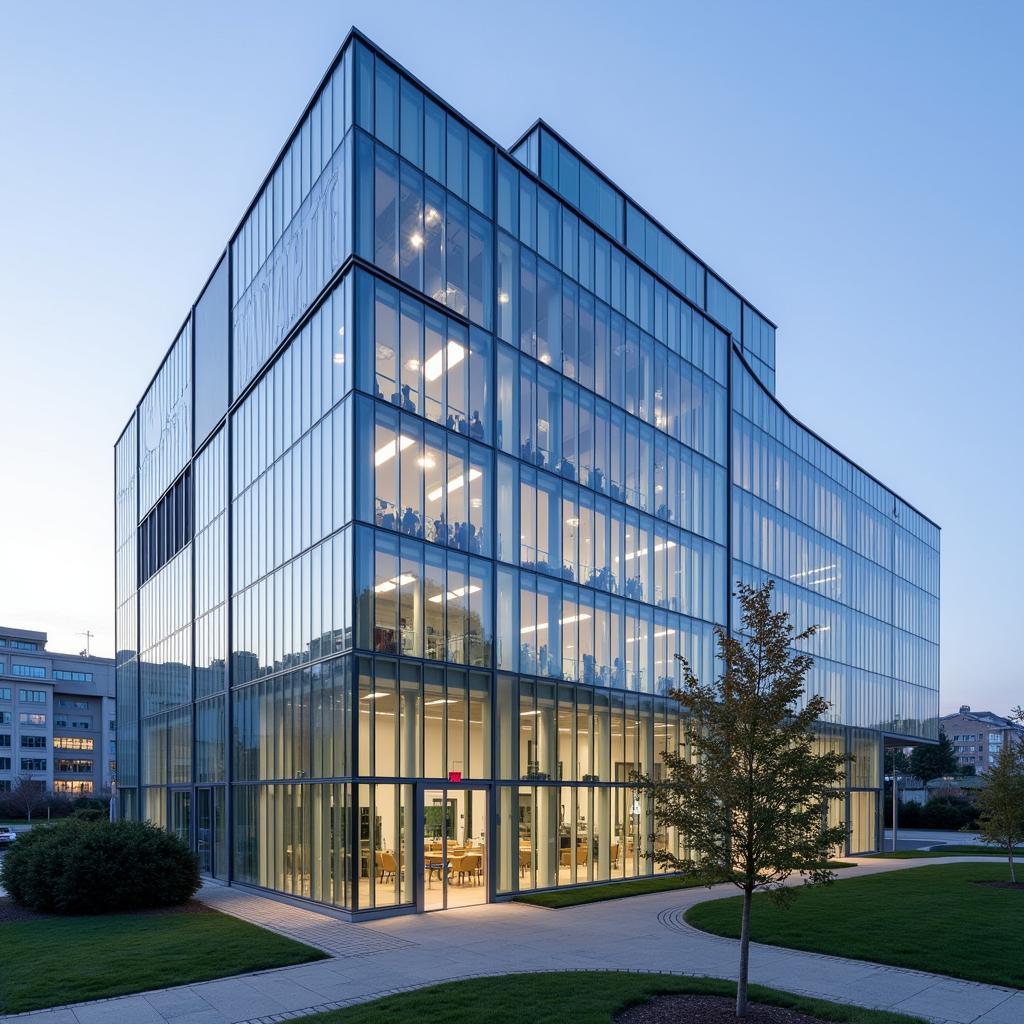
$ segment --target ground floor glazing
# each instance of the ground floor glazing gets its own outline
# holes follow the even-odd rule
[[[438,910],[487,902],[530,891],[649,876],[665,870],[653,860],[655,850],[685,853],[685,836],[656,824],[652,796],[629,785],[471,783],[420,780],[413,782],[378,781],[316,782],[233,785],[229,813],[227,786],[147,787],[137,808],[137,790],[121,791],[123,812],[144,817],[176,833],[196,850],[203,875],[335,906],[356,914]],[[869,852],[878,848],[880,799],[878,790],[851,790],[832,807],[830,817],[850,823],[850,841],[837,855]]]
[[[663,870],[654,857],[659,850],[685,854],[685,836],[657,824],[653,797],[635,785],[636,774],[661,778],[664,752],[685,749],[685,729],[677,701],[655,695],[376,655],[335,658],[235,687],[229,693],[142,719],[142,786],[120,786],[121,813],[154,821],[194,846],[204,875],[335,906],[353,914],[430,910],[507,898],[517,893],[650,875]],[[854,754],[844,797],[831,803],[830,818],[848,823],[851,837],[839,856],[878,849],[881,772],[881,732],[822,723],[818,733],[818,749]],[[213,699],[230,708],[230,715],[200,713]]]

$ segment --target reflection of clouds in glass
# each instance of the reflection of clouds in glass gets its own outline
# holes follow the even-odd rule
[[[233,395],[237,396],[263,365],[277,344],[311,303],[325,282],[341,266],[345,253],[345,209],[346,181],[344,170],[347,145],[342,144],[337,151],[275,243],[265,261],[245,275],[236,270],[234,294],[238,297],[233,310]],[[254,209],[233,242],[233,263],[236,268],[251,267],[256,262],[253,224],[258,218],[258,210]],[[313,260],[308,258],[310,252],[324,253],[326,258]]]
[[[172,481],[185,464],[191,452],[191,347],[187,324],[180,334],[141,403],[139,412],[140,432],[140,501],[143,511],[147,510]]]

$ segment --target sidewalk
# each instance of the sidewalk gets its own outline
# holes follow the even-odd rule
[[[912,829],[900,827],[897,834],[897,842],[910,844],[909,848],[917,847],[922,849],[942,845],[963,845],[984,847],[985,846],[978,832],[965,832],[956,830]],[[884,830],[883,850],[890,850],[892,837],[892,830],[890,826]]]
[[[521,972],[563,970],[628,970],[735,978],[737,956],[735,941],[696,931],[683,922],[684,911],[697,902],[735,893],[732,887],[680,890],[554,911],[508,903],[353,924],[309,908],[294,906],[222,886],[206,885],[198,896],[212,907],[325,950],[331,960],[54,1009],[0,1017],[1,1024],[266,1024],[365,1001],[395,992],[460,978]],[[934,974],[755,944],[751,948],[751,981],[819,998],[917,1015],[939,1024],[1017,1024],[1024,1019],[1024,992],[957,980]],[[935,860],[863,861],[841,873],[846,877],[934,864]],[[949,858],[945,864],[978,858]]]

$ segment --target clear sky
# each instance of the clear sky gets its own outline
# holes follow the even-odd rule
[[[94,631],[93,653],[113,652],[112,445],[256,188],[351,24],[357,25],[494,138],[509,144],[540,114],[778,323],[778,394],[788,409],[942,525],[942,709],[1024,703],[1024,674],[1016,645],[1024,614],[1024,571],[1021,398],[1024,364],[1022,158],[1024,4],[1015,3],[568,3],[202,2],[5,4],[0,40],[0,623],[49,630],[54,649],[79,650],[82,630]]]

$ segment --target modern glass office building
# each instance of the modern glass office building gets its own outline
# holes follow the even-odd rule
[[[659,772],[661,752],[680,743],[677,705],[664,694],[680,680],[678,653],[705,679],[716,671],[712,625],[731,621],[733,582],[771,579],[798,626],[818,623],[811,686],[832,701],[821,743],[856,752],[846,797],[832,812],[850,823],[849,854],[878,848],[882,745],[934,739],[938,707],[938,527],[788,414],[774,398],[775,325],[541,121],[508,151],[492,141],[355,31],[324,78],[186,317],[115,447],[119,790],[123,814],[157,821],[195,844],[208,875],[366,914],[446,907],[503,898],[520,891],[652,873],[652,846],[678,846],[686,837],[654,830],[652,803],[629,783],[633,770]]]

